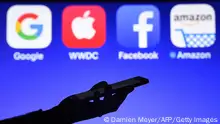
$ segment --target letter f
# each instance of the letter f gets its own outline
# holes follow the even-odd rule
[[[152,24],[148,24],[147,21],[149,18],[153,18],[154,14],[153,11],[144,11],[146,12],[142,12],[139,16],[138,20],[138,24],[134,24],[133,26],[133,30],[134,32],[138,32],[138,44],[139,48],[147,48],[148,46],[147,40],[148,38],[147,32],[152,32],[153,30],[153,26]]]

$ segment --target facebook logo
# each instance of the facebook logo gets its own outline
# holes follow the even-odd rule
[[[147,48],[154,47],[159,43],[160,33],[160,15],[159,11],[155,6],[151,5],[124,5],[118,9],[117,14],[117,40],[122,46],[132,48]]]

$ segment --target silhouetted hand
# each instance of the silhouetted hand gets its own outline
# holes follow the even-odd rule
[[[126,98],[128,94],[132,92],[134,89],[133,87],[129,87],[122,89],[118,91],[114,94],[112,94],[112,91],[111,86],[106,82],[104,81],[97,84],[90,89],[92,91],[95,89],[104,88],[105,90],[105,94],[103,99],[101,99],[98,97],[99,93],[97,91],[95,94],[96,98],[92,100],[94,101],[88,100],[81,100],[75,96],[68,97],[61,102],[58,106],[53,108],[52,111],[52,113],[56,113],[57,118],[60,118],[62,122],[66,124],[70,124],[76,122],[83,121],[81,120],[86,120],[97,117],[101,117],[103,115],[108,113],[117,111],[120,106]]]

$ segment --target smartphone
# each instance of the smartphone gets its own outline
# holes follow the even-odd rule
[[[149,80],[146,78],[139,76],[131,78],[129,78],[129,79],[114,83],[115,84],[111,84],[112,89],[113,93],[116,93],[116,91],[122,89],[126,87],[135,87],[133,88],[145,85],[149,83]],[[80,99],[93,99],[94,97],[94,93],[98,91],[100,96],[98,97],[103,97],[105,92],[104,93],[104,88],[101,88],[96,90],[90,91],[89,91],[77,94],[76,96]]]

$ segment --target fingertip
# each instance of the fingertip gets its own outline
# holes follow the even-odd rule
[[[108,83],[106,81],[102,81],[94,85],[91,89],[106,88],[104,87],[108,86]]]
[[[101,81],[98,83],[107,85],[109,84],[105,81]]]

